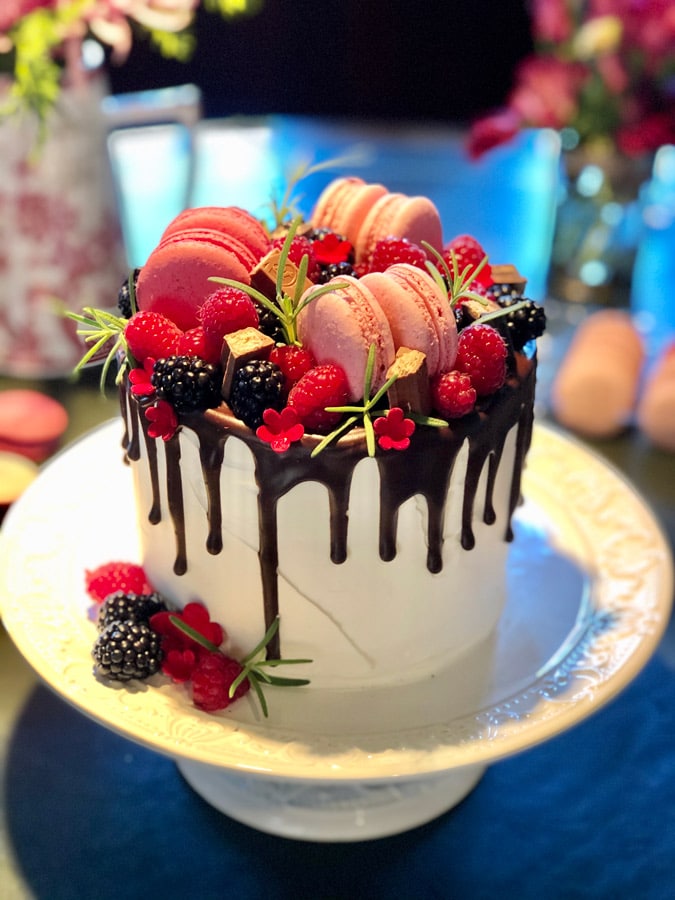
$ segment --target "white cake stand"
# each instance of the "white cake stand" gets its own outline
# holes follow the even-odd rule
[[[619,474],[581,445],[547,428],[537,427],[523,485],[527,501],[518,512],[509,565],[509,597],[498,631],[490,640],[437,677],[411,685],[367,690],[269,689],[270,718],[264,719],[249,695],[219,715],[196,711],[180,687],[163,683],[111,688],[93,678],[90,652],[95,636],[83,583],[83,570],[112,559],[138,559],[130,473],[122,463],[120,423],[112,421],[84,438],[52,461],[9,513],[0,536],[0,601],[4,623],[20,651],[48,685],[86,714],[127,737],[173,758],[192,787],[217,809],[260,830],[293,838],[326,841],[362,840],[393,834],[423,823],[453,807],[471,790],[489,764],[557,735],[597,710],[633,679],[651,656],[667,623],[674,588],[670,552],[659,526],[636,492]]]

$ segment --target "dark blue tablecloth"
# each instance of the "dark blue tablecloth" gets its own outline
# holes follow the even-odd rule
[[[455,809],[429,824],[396,837],[355,844],[313,844],[267,836],[226,818],[193,793],[170,760],[135,745],[92,722],[41,686],[32,693],[16,726],[9,750],[6,787],[9,839],[26,882],[39,900],[106,900],[116,898],[235,898],[239,900],[345,900],[355,898],[518,898],[522,900],[593,898],[673,898],[675,889],[675,637],[667,634],[656,657],[618,699],[566,734],[490,768],[475,790]]]

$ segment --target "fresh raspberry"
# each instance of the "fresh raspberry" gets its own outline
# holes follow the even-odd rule
[[[343,418],[340,412],[327,412],[324,407],[345,405],[349,397],[349,387],[345,373],[339,366],[332,364],[325,364],[314,367],[304,374],[291,390],[288,397],[288,405],[296,409],[302,423],[307,431],[323,434],[327,433]]]
[[[192,674],[192,696],[195,706],[209,712],[223,709],[247,693],[250,687],[249,679],[244,679],[235,692],[233,697],[229,697],[229,688],[242,671],[242,667],[237,661],[218,653],[209,653],[201,655]]]
[[[288,257],[296,266],[300,265],[303,256],[308,256],[308,262],[307,277],[314,282],[320,273],[320,267],[314,254],[313,243],[310,239],[303,235],[296,234],[292,239],[289,251]],[[285,242],[285,237],[278,237],[273,242],[273,247],[281,250]]]
[[[243,290],[229,286],[225,286],[213,292],[205,301],[198,311],[198,318],[207,336],[211,339],[221,341],[225,335],[247,327],[257,328],[259,323],[258,313],[255,303]]]
[[[467,414],[473,410],[477,398],[477,394],[468,375],[456,370],[441,374],[431,381],[431,393],[434,409],[441,415],[447,418],[458,418]]]
[[[281,345],[273,348],[269,356],[270,361],[278,365],[284,375],[286,392],[289,392],[294,385],[307,371],[316,366],[316,361],[309,350],[294,345]]]
[[[85,586],[89,597],[97,603],[101,603],[110,595],[120,591],[126,594],[130,593],[142,595],[153,593],[153,588],[149,583],[141,566],[133,563],[121,561],[112,561],[85,572]]]
[[[392,265],[400,263],[407,263],[422,269],[426,269],[427,253],[422,247],[404,238],[387,237],[377,242],[370,259],[369,272],[382,272]]]
[[[146,358],[151,357],[156,359],[175,354],[178,342],[183,332],[176,324],[166,317],[159,313],[147,310],[138,312],[129,320],[125,327],[124,335],[129,351],[136,361],[142,366]]]
[[[460,275],[469,264],[476,268],[487,255],[480,243],[474,237],[465,234],[454,238],[445,245],[442,255],[452,273],[453,271],[452,254],[454,253]],[[475,280],[485,286],[489,286],[493,283],[490,266],[487,262]]]
[[[458,370],[468,374],[479,398],[496,392],[504,383],[506,376],[507,344],[497,330],[488,324],[474,324],[462,330],[459,335],[457,356],[455,365]]]
[[[213,337],[205,332],[204,327],[200,325],[190,329],[182,334],[179,340],[175,355],[192,357],[196,356],[213,365],[219,365],[221,361],[222,340]]]

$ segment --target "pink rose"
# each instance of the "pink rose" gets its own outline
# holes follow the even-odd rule
[[[522,125],[521,117],[514,111],[510,109],[503,109],[474,122],[470,129],[468,143],[468,154],[473,159],[477,159],[492,148],[510,141],[516,134]]]
[[[58,0],[3,0],[0,10],[0,34],[7,32],[25,16],[38,9],[43,8],[51,9],[57,5]]]
[[[586,68],[582,64],[565,62],[554,58],[530,57],[519,65],[516,75],[516,85],[510,97],[509,104],[522,118],[524,122],[532,126],[559,129],[569,124],[575,118],[577,111],[577,99],[580,89],[588,74]]]
[[[558,44],[571,38],[574,26],[568,3],[564,0],[534,0],[532,8],[532,32],[536,41]]]

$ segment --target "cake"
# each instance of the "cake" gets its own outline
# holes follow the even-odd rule
[[[439,215],[429,199],[405,197],[355,179],[335,179],[319,198],[309,221],[282,222],[269,231],[242,210],[208,207],[181,214],[121,294],[126,311],[120,391],[125,454],[132,471],[143,570],[152,586],[177,609],[197,600],[225,630],[227,654],[240,660],[273,631],[265,652],[271,659],[311,659],[312,664],[294,667],[315,688],[357,688],[429,678],[492,635],[505,603],[506,566],[514,512],[521,497],[521,475],[531,437],[536,370],[535,338],[543,331],[543,308],[522,296],[526,284],[513,266],[492,266],[479,242],[465,234],[444,243]]]

